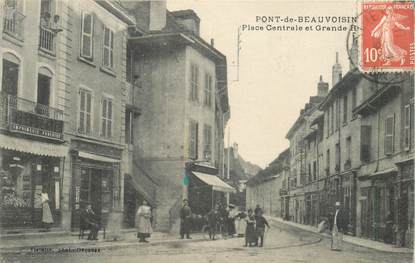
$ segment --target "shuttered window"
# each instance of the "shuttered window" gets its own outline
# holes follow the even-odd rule
[[[211,126],[207,125],[204,125],[204,158],[206,161],[210,161],[212,157],[212,130]]]
[[[360,137],[361,145],[361,149],[360,158],[362,162],[366,162],[370,161],[371,157],[370,155],[371,141],[371,126],[366,125],[362,125],[361,128],[361,139]]]
[[[104,97],[101,102],[102,106],[101,131],[101,136],[106,137],[112,137],[112,122],[113,122],[112,118],[113,104],[111,99],[109,98]]]
[[[385,127],[384,146],[384,151],[385,155],[389,155],[393,153],[394,149],[393,144],[394,146],[394,116],[390,116],[392,117],[387,117],[385,121]]]
[[[86,59],[92,60],[93,58],[93,15],[90,13],[82,13],[81,38],[81,57],[88,58]]]
[[[197,159],[198,157],[198,123],[195,121],[190,121],[189,130],[190,137],[189,140],[189,158],[193,159]]]
[[[103,48],[103,66],[107,67],[108,68],[113,68],[113,41],[114,35],[113,31],[106,27],[104,27],[104,31]]]
[[[190,99],[193,101],[198,101],[199,99],[198,95],[199,83],[199,68],[196,64],[192,64],[191,67],[191,90]]]
[[[212,103],[212,76],[208,74],[205,74],[205,81],[204,104],[206,106],[211,107]]]
[[[79,90],[80,98],[80,106],[79,125],[78,130],[80,133],[89,134],[91,133],[91,125],[92,105],[92,96],[91,92],[84,89]]]
[[[404,106],[404,148],[405,150],[409,150],[411,146],[411,109],[409,104]]]

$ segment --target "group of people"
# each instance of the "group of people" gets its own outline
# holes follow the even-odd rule
[[[270,228],[269,224],[263,215],[263,211],[258,204],[255,210],[248,209],[248,213],[245,218],[246,223],[245,238],[245,247],[250,246],[248,247],[257,246],[262,247],[264,244],[265,231],[265,227]]]

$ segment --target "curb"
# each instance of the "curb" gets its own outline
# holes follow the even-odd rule
[[[150,243],[144,244],[140,244],[135,240],[126,240],[122,239],[116,240],[104,240],[96,243],[92,243],[86,240],[76,243],[64,243],[34,246],[24,246],[8,248],[0,248],[0,254],[5,253],[31,253],[32,249],[41,248],[54,249],[58,248],[73,249],[81,247],[87,249],[113,249],[131,247],[137,246],[148,247],[160,245],[165,244],[184,243],[201,242],[207,240],[204,238],[195,238],[193,239],[174,239],[160,240],[150,241]],[[122,242],[124,243],[117,243]]]
[[[307,229],[302,228],[298,226],[286,223],[275,218],[269,217],[273,222],[278,223],[294,228],[300,229],[304,231],[315,234],[328,239],[331,239],[331,236],[325,233],[319,233],[315,231]],[[384,250],[377,248],[372,247],[363,245],[363,244],[356,243],[352,241],[348,240],[343,240],[343,242],[357,246],[372,249],[381,252],[388,253],[407,254],[413,254],[413,252],[409,251],[394,251]]]

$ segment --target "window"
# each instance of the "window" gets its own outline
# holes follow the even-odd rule
[[[315,161],[313,161],[313,180],[317,180],[317,162]]]
[[[125,143],[128,144],[134,144],[134,121],[135,115],[134,117],[134,112],[128,109],[126,109],[125,118]]]
[[[212,103],[212,79],[211,75],[207,74],[205,74],[205,92],[204,101],[204,105],[207,106],[211,107]]]
[[[353,110],[356,106],[357,102],[357,91],[355,86],[352,90],[352,108]]]
[[[310,183],[313,179],[312,178],[312,174],[311,165],[309,162],[308,167],[308,180]]]
[[[91,60],[93,59],[93,15],[90,13],[83,13],[82,16],[82,24],[81,33],[82,31],[81,40],[81,57]]]
[[[404,106],[404,148],[405,150],[409,150],[411,145],[411,123],[411,109],[409,104]]]
[[[211,126],[207,125],[205,125],[204,128],[204,158],[206,161],[210,161],[212,156],[212,130]]]
[[[346,94],[343,98],[343,123],[347,123],[348,113],[348,98]]]
[[[190,131],[189,154],[189,158],[193,159],[197,159],[198,157],[198,123],[195,121],[190,121]]]
[[[351,159],[351,137],[347,137],[346,140],[346,161],[350,161]]]
[[[101,136],[106,137],[112,137],[112,112],[113,104],[111,99],[110,98],[106,98],[104,97],[101,102],[102,104],[102,116],[101,123]]]
[[[81,89],[79,93],[80,95],[80,109],[79,122],[79,126],[78,130],[80,133],[89,134],[91,133],[91,124],[92,104],[92,96],[91,92],[84,89]]]
[[[198,97],[199,79],[199,69],[197,65],[193,64],[191,66],[191,90],[190,99],[193,101],[198,101]]]
[[[19,67],[20,62],[17,57],[9,53],[5,53],[3,54],[4,58],[3,60],[2,79],[2,91],[8,94],[13,96],[17,96],[18,92]]]
[[[331,135],[334,131],[334,104],[332,104],[330,108],[331,111],[330,116],[331,117],[330,122],[330,127]]]
[[[5,3],[4,7],[4,11],[3,16],[4,14],[3,27],[3,31],[9,35],[13,37],[17,37],[17,39],[22,40],[23,40],[23,21],[25,17],[22,12],[23,12],[23,1],[21,0],[7,0]]]
[[[326,176],[329,176],[330,172],[330,150],[328,149],[326,153]]]
[[[340,145],[338,142],[335,146],[335,171],[338,172],[340,171]]]
[[[385,128],[384,147],[384,151],[385,155],[389,155],[393,153],[394,135],[394,116],[389,116],[391,117],[387,117],[385,121]]]
[[[330,108],[328,108],[328,110],[326,112],[326,116],[327,136],[328,137],[330,133]]]
[[[366,162],[370,161],[371,157],[370,155],[371,141],[371,126],[366,125],[362,125],[361,128],[361,149],[360,158],[362,162]]]
[[[335,114],[336,114],[335,118],[336,126],[336,130],[339,129],[340,119],[340,100],[337,100],[335,104],[335,112],[336,110]]]
[[[114,35],[113,31],[106,27],[104,27],[104,31],[103,50],[103,66],[109,68],[113,68],[113,41]]]

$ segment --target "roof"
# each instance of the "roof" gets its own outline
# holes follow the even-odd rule
[[[373,94],[353,110],[353,114],[357,114],[366,115],[376,111],[376,108],[382,105],[384,105],[384,103],[392,98],[397,94],[400,89],[400,87],[395,85],[390,85],[392,86],[386,86],[380,89]]]
[[[115,16],[121,20],[125,23],[130,26],[135,26],[136,24],[135,18],[129,15],[129,13],[119,2],[110,0],[95,0],[97,3],[106,9]]]
[[[319,108],[320,110],[324,110],[328,105],[337,95],[337,93],[345,89],[349,89],[355,87],[360,81],[363,77],[363,74],[358,71],[357,69],[352,69],[354,70],[349,70],[345,76],[329,91],[329,93],[321,103],[320,102]]]
[[[190,9],[185,9],[187,10],[182,10],[172,11],[171,13],[174,17],[186,19],[190,18],[195,19],[198,23],[200,22],[200,18],[198,16],[194,11]]]

